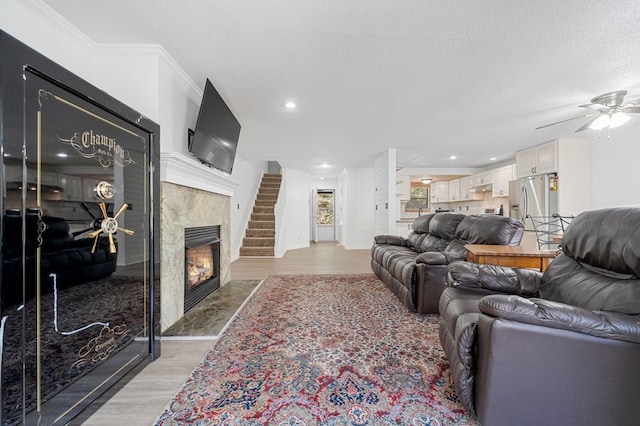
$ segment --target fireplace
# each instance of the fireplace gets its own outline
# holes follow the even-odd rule
[[[184,304],[184,312],[186,312],[211,293],[220,287],[220,225],[216,226],[206,226],[185,228],[185,281]]]

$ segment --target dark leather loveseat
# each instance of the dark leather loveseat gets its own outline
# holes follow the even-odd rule
[[[561,251],[543,274],[537,271],[459,262],[450,264],[449,286],[440,298],[440,339],[450,363],[456,392],[468,411],[475,413],[484,426],[519,425],[591,425],[640,425],[640,409],[638,389],[640,382],[640,205],[588,211],[576,216],[564,234]]]
[[[419,313],[437,313],[440,295],[445,288],[449,263],[458,260],[466,260],[467,252],[463,245],[471,244],[519,245],[523,232],[523,226],[519,221],[498,215],[465,215],[453,213],[424,214],[413,221],[413,230],[407,238],[389,235],[374,236],[374,244],[371,250],[371,266],[373,271],[396,295],[408,308]]]
[[[116,269],[117,254],[109,252],[109,243],[107,237],[100,237],[92,254],[93,238],[75,239],[71,237],[68,222],[62,218],[43,215],[40,224],[36,213],[27,213],[25,224],[26,239],[24,244],[25,260],[25,300],[34,298],[36,290],[36,251],[39,246],[41,252],[40,265],[41,294],[50,293],[53,289],[53,281],[49,274],[55,273],[57,288],[62,289],[75,285],[97,280],[111,275]],[[23,302],[22,275],[22,216],[18,214],[6,214],[3,219],[2,272],[2,306],[6,307]]]

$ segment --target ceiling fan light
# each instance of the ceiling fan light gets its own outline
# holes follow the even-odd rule
[[[600,130],[609,126],[610,126],[611,119],[610,118],[608,114],[601,114],[597,119],[592,122],[589,126],[590,129],[599,130]]]
[[[630,119],[629,115],[623,112],[617,112],[613,114],[612,114],[610,118],[609,128],[615,128],[620,126],[624,124]]]

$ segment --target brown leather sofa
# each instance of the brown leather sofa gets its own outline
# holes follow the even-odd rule
[[[537,271],[459,262],[450,264],[449,285],[440,298],[440,340],[451,365],[456,393],[469,411],[476,414],[484,426],[529,425],[640,425],[640,408],[638,393],[640,381],[640,205],[583,212],[574,219],[564,234],[561,253],[552,261],[544,274]]]
[[[371,266],[374,274],[384,282],[408,308],[419,313],[438,313],[438,303],[441,293],[445,289],[449,263],[458,260],[466,260],[467,253],[464,244],[482,244],[519,245],[523,232],[523,226],[519,221],[498,215],[465,215],[453,213],[437,213],[417,217],[413,223],[413,230],[407,238],[390,235],[375,236],[371,252]]]

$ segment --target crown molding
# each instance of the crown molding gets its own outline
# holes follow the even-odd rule
[[[165,63],[170,69],[172,74],[187,88],[190,98],[198,104],[201,100],[203,91],[166,50],[161,44],[121,44],[97,43],[49,6],[40,0],[17,0],[21,5],[50,26],[60,32],[60,34],[83,49],[97,55],[106,54],[118,56],[131,56],[150,55]]]

